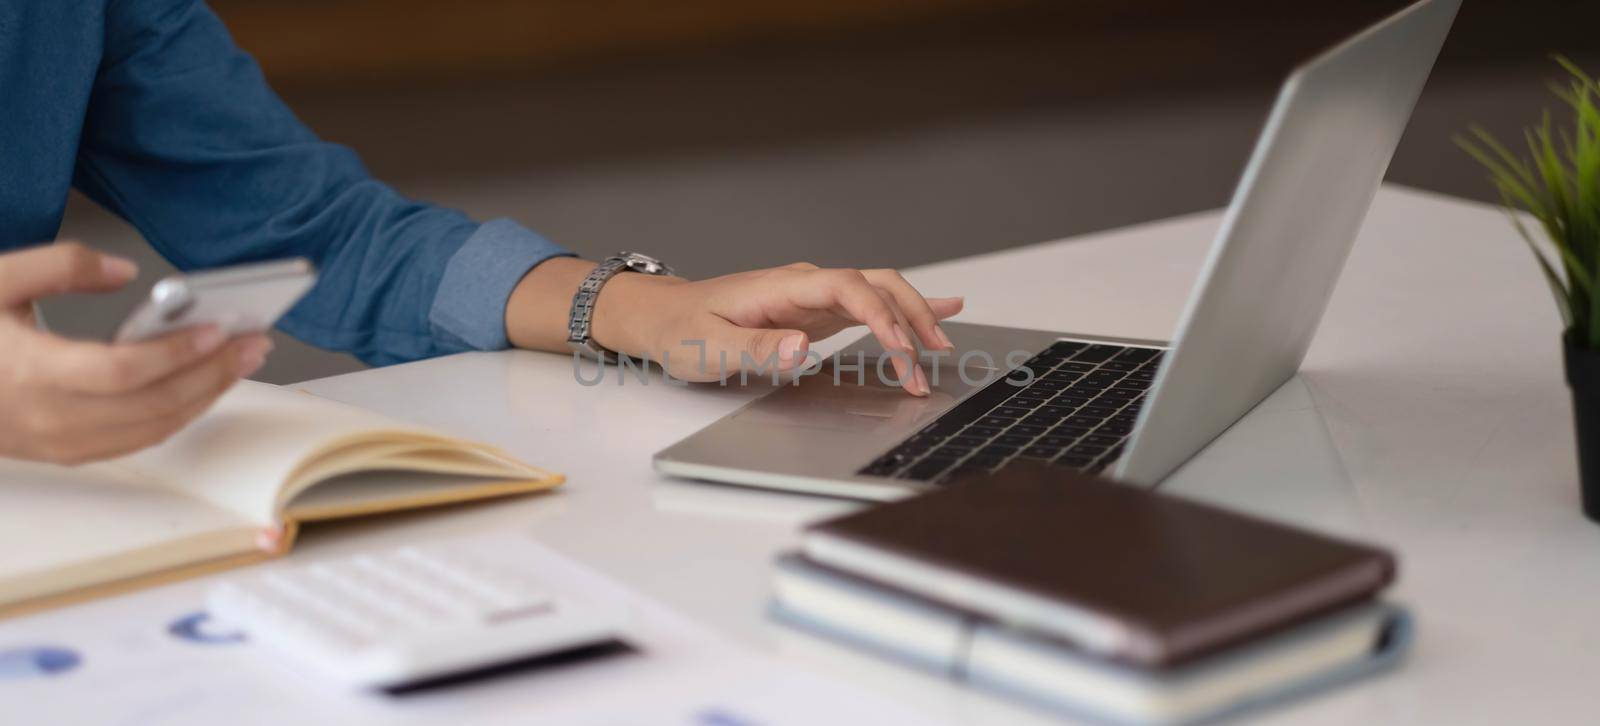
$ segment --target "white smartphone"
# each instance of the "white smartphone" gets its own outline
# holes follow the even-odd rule
[[[250,264],[197,273],[174,275],[157,282],[146,297],[127,317],[114,334],[113,342],[137,342],[196,325],[216,324],[229,336],[266,331],[309,290],[316,280],[315,270],[308,260],[296,258],[288,260]]]

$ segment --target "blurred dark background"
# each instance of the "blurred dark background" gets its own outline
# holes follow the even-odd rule
[[[630,248],[657,254],[694,278],[803,259],[828,266],[908,266],[1211,208],[1226,203],[1279,81],[1294,64],[1406,4],[1375,0],[1320,2],[1125,0],[809,0],[803,4],[744,0],[460,0],[212,0],[240,44],[257,56],[272,83],[313,129],[360,152],[372,171],[407,193],[485,218],[509,216],[590,257]],[[1489,201],[1483,175],[1449,140],[1472,121],[1510,138],[1555,102],[1545,83],[1562,76],[1548,55],[1559,51],[1600,72],[1600,3],[1593,0],[1467,1],[1390,170],[1391,182]],[[138,258],[152,280],[168,270],[130,228],[74,198],[63,233]],[[284,341],[259,378],[286,383],[360,368],[355,360]],[[75,299],[46,307],[57,327],[103,326],[126,310],[121,301]]]

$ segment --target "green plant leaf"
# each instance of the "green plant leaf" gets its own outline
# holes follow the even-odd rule
[[[1574,344],[1600,350],[1600,103],[1600,84],[1566,57],[1553,56],[1568,75],[1566,84],[1551,83],[1551,90],[1572,113],[1572,126],[1557,126],[1549,110],[1544,111],[1538,124],[1523,131],[1526,156],[1518,155],[1479,125],[1468,126],[1469,135],[1455,135],[1455,143],[1485,168],[1516,231],[1535,258]],[[1525,212],[1536,222],[1555,256],[1548,255],[1521,214]]]
[[[1456,143],[1491,172],[1491,181],[1513,193],[1513,197],[1520,203],[1522,208],[1541,218],[1546,214],[1545,206],[1535,195],[1533,190],[1537,185],[1530,172],[1526,172],[1526,181],[1522,170],[1514,171],[1503,162],[1498,160],[1472,141],[1458,135],[1455,139]],[[1497,146],[1499,145],[1479,127],[1472,130]],[[1512,159],[1510,163],[1520,165],[1520,160]],[[1501,154],[1510,154],[1500,145]]]
[[[1515,173],[1498,172],[1506,176],[1514,178],[1530,189],[1535,188],[1538,184],[1528,163],[1519,158],[1490,134],[1487,130],[1480,126],[1474,125],[1469,129],[1485,146],[1496,154],[1504,164],[1503,168]]]
[[[1583,70],[1567,57],[1561,54],[1552,54],[1551,59],[1564,68],[1570,74],[1576,78],[1579,83],[1591,88],[1596,86],[1596,81]]]

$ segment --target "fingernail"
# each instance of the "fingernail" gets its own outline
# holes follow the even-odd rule
[[[198,331],[193,339],[194,351],[199,354],[207,354],[219,348],[226,340],[226,336],[218,326],[208,324]]]
[[[269,338],[262,336],[249,341],[240,348],[238,362],[236,368],[240,377],[248,376],[259,370],[264,364],[267,353],[272,349],[273,345]]]
[[[898,323],[893,326],[893,330],[897,340],[903,349],[910,351],[915,350],[905,330]]]
[[[792,365],[804,351],[805,343],[805,335],[798,333],[785,336],[780,342],[778,350],[780,363],[786,365]]]
[[[964,303],[964,296],[955,296],[951,297],[928,298],[928,302],[933,303],[948,303],[952,302],[959,303]]]
[[[101,254],[102,273],[105,278],[117,281],[125,281],[130,280],[137,276],[138,269],[135,263],[127,259],[111,255]]]
[[[919,364],[914,370],[913,374],[914,378],[915,390],[912,391],[915,395],[926,396],[931,393],[931,388],[922,368]]]
[[[247,377],[255,373],[263,367],[265,360],[265,356],[259,353],[252,353],[247,350],[241,353],[238,363],[236,367],[236,372],[238,377]]]
[[[955,348],[954,347],[953,343],[941,326],[935,324],[934,331],[942,348],[947,350]]]

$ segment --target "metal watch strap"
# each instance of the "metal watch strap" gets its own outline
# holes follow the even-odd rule
[[[569,317],[567,342],[574,351],[607,363],[616,362],[616,354],[597,344],[591,335],[594,307],[601,290],[608,281],[621,272],[630,271],[654,275],[672,275],[672,269],[654,258],[631,252],[621,252],[603,261],[583,279],[574,295]]]

